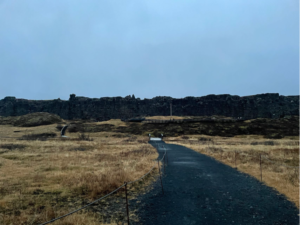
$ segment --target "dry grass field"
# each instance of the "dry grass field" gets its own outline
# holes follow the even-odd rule
[[[172,119],[177,120],[186,119],[190,117],[173,116],[152,116],[150,117],[146,117],[146,119],[157,120],[168,120]]]
[[[278,191],[283,194],[299,208],[299,142],[298,137],[289,137],[282,139],[274,140],[268,139],[264,139],[258,136],[240,136],[229,138],[194,135],[189,136],[184,136],[173,138],[165,138],[165,142],[182,145],[212,157],[219,161],[220,161],[243,172],[251,175],[261,181],[260,159],[260,155],[262,155],[262,182],[269,186],[274,188]]]
[[[117,127],[123,126],[127,126],[127,124],[119,119],[113,119],[106,121],[98,122],[94,123],[97,125],[104,124],[109,124],[113,125]]]
[[[149,138],[131,135],[105,132],[93,133],[88,137],[78,138],[78,133],[67,133],[68,138],[43,138],[39,140],[34,140],[34,135],[44,133],[55,133],[59,136],[59,131],[55,130],[56,125],[51,125],[27,128],[14,127],[3,124],[0,128],[0,224],[7,225],[32,225],[41,223],[64,214],[81,206],[80,202],[90,202],[112,191],[127,181],[134,180],[149,171],[158,155],[155,149],[147,143]],[[81,212],[52,223],[58,225],[88,225],[101,224],[96,214],[88,211]],[[113,217],[108,224],[117,224]],[[21,140],[23,135],[28,135]],[[107,220],[102,223],[106,224]]]

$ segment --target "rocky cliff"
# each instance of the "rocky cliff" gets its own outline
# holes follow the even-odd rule
[[[172,109],[173,115],[182,116],[202,116],[221,115],[231,117],[243,117],[244,119],[263,118],[279,118],[288,115],[299,115],[299,96],[282,96],[278,94],[261,94],[257,95],[240,97],[240,96],[224,94],[225,95],[209,95],[201,97],[187,97],[179,99],[161,96],[150,99],[140,99],[133,96],[119,97],[88,98],[84,97],[76,97],[75,94],[71,94],[69,100],[66,101],[58,99],[52,100],[34,100],[18,99],[14,97],[6,97],[0,101],[0,116],[18,116],[36,112],[47,112],[56,114],[65,119],[92,119],[100,121],[111,119],[136,117],[139,116],[170,115],[170,104],[172,101]]]

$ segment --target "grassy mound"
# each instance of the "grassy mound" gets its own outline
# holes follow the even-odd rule
[[[0,116],[0,125],[12,125],[17,118],[18,117],[11,117],[13,116],[5,117]]]
[[[53,124],[55,123],[62,122],[62,119],[57,115],[44,112],[36,112],[38,113],[33,113],[21,116],[20,116],[15,120],[13,124],[14,126],[25,127],[29,127],[36,126]]]
[[[1,120],[3,119],[3,123],[5,119],[5,123],[7,124],[11,124],[15,126],[22,127],[32,127],[34,126],[47,125],[62,122],[62,119],[58,116],[57,115],[44,112],[36,112],[38,113],[33,113],[21,116],[13,117],[2,117]]]

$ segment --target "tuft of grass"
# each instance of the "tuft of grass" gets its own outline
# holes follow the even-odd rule
[[[202,142],[211,141],[213,140],[210,138],[205,137],[201,137],[197,139],[199,140],[198,141]]]
[[[277,144],[273,141],[266,141],[258,142],[257,141],[249,143],[252,145],[268,145],[273,146]]]
[[[20,160],[21,158],[17,155],[5,155],[3,156],[2,157],[2,158],[12,160]]]
[[[182,139],[187,140],[190,138],[187,136],[181,136]]]
[[[90,136],[85,134],[86,133],[82,133],[78,134],[78,140],[89,141],[93,141],[93,138],[90,138]]]
[[[53,138],[57,136],[57,134],[53,132],[47,132],[49,133],[45,133],[31,134],[26,134],[22,136],[22,137],[18,139],[21,140],[29,140],[33,141],[37,140],[41,141],[45,141],[49,138]]]
[[[12,150],[19,149],[23,149],[28,146],[24,145],[25,144],[15,144],[11,143],[9,144],[2,144],[1,143],[0,148],[10,150],[10,151]]]
[[[130,136],[129,138],[124,140],[124,142],[134,142],[138,139],[137,138],[136,136]]]
[[[62,124],[57,124],[56,127],[57,130],[60,131],[61,131],[64,125]]]

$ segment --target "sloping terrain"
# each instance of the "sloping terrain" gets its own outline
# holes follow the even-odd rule
[[[0,125],[11,125],[19,127],[31,127],[45,125],[53,124],[58,123],[63,121],[60,117],[54,114],[52,114],[44,112],[35,112],[37,113],[32,113],[21,116],[1,117],[0,118]]]
[[[10,117],[0,117],[0,125],[11,125],[21,127],[31,127],[43,125],[47,125],[57,123],[61,124],[64,123],[70,124],[67,132],[111,132],[128,133],[136,135],[148,135],[150,132],[153,136],[157,136],[163,133],[165,137],[199,134],[214,136],[232,137],[238,135],[263,135],[267,138],[279,139],[288,136],[299,136],[299,116],[286,116],[283,118],[275,119],[261,118],[243,121],[241,120],[222,120],[225,116],[215,116],[220,119],[197,122],[198,121],[186,121],[179,123],[168,123],[169,117],[152,117],[155,119],[166,119],[159,123],[152,123],[124,122],[118,119],[108,120],[109,121],[98,122],[87,120],[63,121],[58,115],[43,112],[33,113],[22,116]],[[183,117],[181,118],[197,119],[201,117]]]
[[[132,181],[148,172],[158,155],[153,147],[147,143],[149,138],[138,136],[107,132],[93,133],[89,135],[74,133],[68,134],[68,138],[55,137],[51,136],[59,133],[56,124],[34,127],[15,127],[11,125],[0,125],[0,225],[37,225],[65,214],[103,196],[120,186],[126,181]],[[110,199],[105,199],[97,205],[53,223],[57,225],[76,225],[81,224],[88,225],[113,224],[126,219],[125,207],[123,203],[124,189]],[[138,183],[130,187],[130,197],[141,192],[146,184],[153,179],[154,171],[145,183]]]
[[[289,117],[277,119],[256,119],[243,121],[229,122],[214,122],[210,121],[206,122],[200,122],[168,123],[146,123],[124,122],[116,125],[113,123],[106,122],[98,123],[93,123],[82,121],[74,122],[74,126],[78,127],[77,131],[93,132],[110,131],[124,133],[129,133],[137,135],[147,135],[150,133],[155,136],[157,136],[163,133],[165,137],[185,135],[200,134],[215,136],[231,137],[237,135],[263,135],[267,138],[281,138],[285,136],[299,136],[299,116],[289,116]]]

